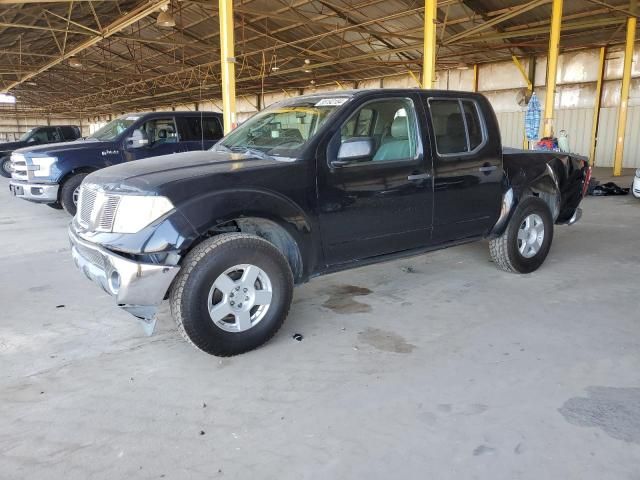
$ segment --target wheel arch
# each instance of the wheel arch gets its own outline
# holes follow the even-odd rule
[[[557,177],[552,167],[548,164],[543,174],[530,181],[508,186],[503,194],[502,207],[501,213],[489,236],[494,238],[503,234],[509,222],[519,204],[525,199],[529,197],[537,197],[544,201],[548,207],[554,223],[560,214],[561,202],[562,197]]]
[[[58,190],[58,201],[60,201],[60,197],[62,189],[62,185],[70,178],[77,174],[84,173],[89,174],[98,170],[100,168],[85,166],[81,166],[83,167],[78,167],[73,169],[61,176],[57,183],[61,186]]]
[[[313,260],[316,249],[312,233],[313,224],[302,208],[291,200],[274,192],[238,189],[219,191],[193,199],[179,209],[193,227],[199,236],[184,246],[189,251],[205,239],[219,234],[237,231],[256,235],[268,241],[278,248],[288,260],[297,284],[306,280],[314,264]]]

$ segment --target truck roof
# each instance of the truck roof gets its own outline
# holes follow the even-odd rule
[[[190,116],[199,115],[219,117],[223,116],[220,112],[205,111],[149,111],[145,112],[136,112],[124,113],[118,117],[133,116],[139,117],[148,116],[152,116],[159,115],[163,116],[167,115],[178,116]]]
[[[480,94],[474,92],[436,89],[401,88],[372,88],[370,89],[358,89],[338,90],[326,92],[317,92],[304,95],[304,97],[321,97],[325,98],[344,97],[356,97],[368,95],[374,93],[400,94],[404,94],[420,92],[432,94],[436,96],[479,96]],[[298,97],[290,97],[293,98],[300,98]]]

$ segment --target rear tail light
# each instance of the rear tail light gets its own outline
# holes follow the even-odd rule
[[[586,165],[586,172],[583,185],[582,191],[582,195],[583,197],[587,195],[588,189],[590,182],[592,174],[592,167],[588,165]]]

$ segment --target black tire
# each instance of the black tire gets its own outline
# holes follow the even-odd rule
[[[60,202],[65,211],[71,216],[75,216],[77,208],[76,202],[74,200],[74,193],[80,186],[85,177],[89,174],[86,173],[78,173],[68,178],[62,185],[59,197],[60,197]]]
[[[529,273],[538,269],[543,263],[547,256],[551,246],[553,235],[553,220],[549,209],[546,203],[538,197],[527,197],[517,207],[503,235],[490,241],[490,254],[495,264],[504,271],[515,273]],[[526,218],[535,213],[542,220],[544,228],[543,240],[536,254],[528,258],[519,251],[518,233]]]
[[[274,336],[281,326],[289,311],[293,293],[293,276],[286,258],[274,245],[257,236],[240,233],[229,233],[207,239],[193,249],[185,258],[182,267],[171,288],[170,301],[172,315],[182,336],[200,350],[216,356],[230,356],[240,354],[257,348]],[[229,332],[216,325],[209,313],[209,293],[215,281],[228,269],[241,264],[255,265],[267,273],[272,289],[271,301],[263,318],[247,330],[239,332]]]
[[[9,169],[10,165],[10,157],[4,157],[0,158],[0,175],[1,175],[6,178],[11,178],[11,173]]]
[[[54,202],[56,203],[46,204],[46,205],[51,208],[57,210],[61,210],[63,209],[62,205],[58,202]]]

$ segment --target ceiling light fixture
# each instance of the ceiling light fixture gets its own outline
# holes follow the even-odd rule
[[[158,16],[156,22],[157,26],[164,28],[170,28],[175,27],[176,23],[174,18],[172,14],[167,10],[169,9],[168,5],[164,5],[160,7],[161,11]]]
[[[84,66],[83,65],[80,59],[74,56],[70,57],[69,56],[68,63],[72,68],[81,68]]]

